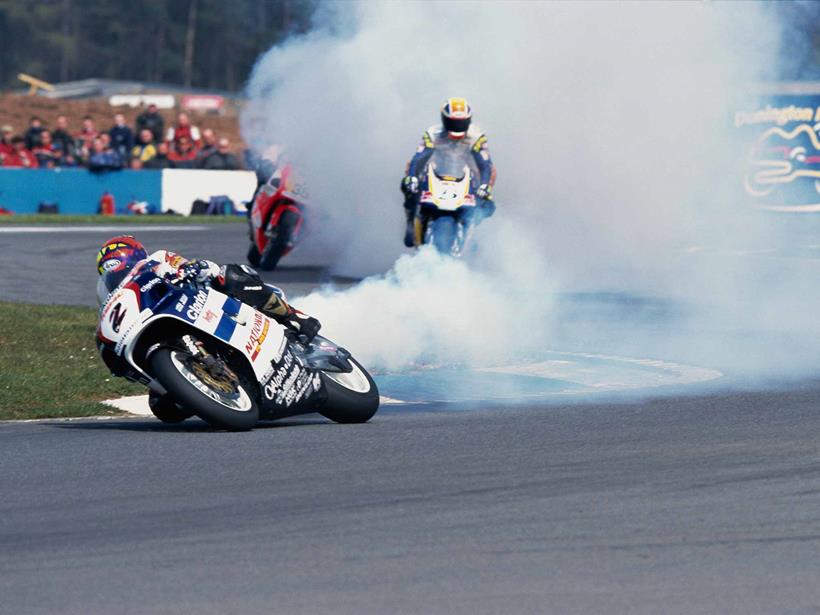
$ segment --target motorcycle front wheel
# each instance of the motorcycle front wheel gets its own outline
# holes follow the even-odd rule
[[[439,253],[449,255],[453,254],[453,247],[457,232],[457,222],[454,217],[446,216],[442,216],[434,220],[430,221],[431,228],[432,242]]]
[[[298,215],[292,211],[284,211],[280,217],[273,236],[269,240],[261,254],[259,266],[262,270],[269,271],[274,270],[280,260],[287,250],[290,245],[294,231],[299,221]]]
[[[254,267],[259,267],[261,260],[261,255],[255,243],[251,243],[247,255],[247,259],[250,264]]]
[[[259,419],[258,407],[248,387],[232,372],[222,375],[215,376],[199,357],[178,348],[163,347],[155,350],[150,359],[152,369],[155,377],[179,406],[192,412],[214,427],[231,431],[245,431],[253,428]]]

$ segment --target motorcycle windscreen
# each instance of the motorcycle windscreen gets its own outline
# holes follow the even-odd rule
[[[432,158],[432,164],[435,174],[441,179],[445,179],[449,181],[461,181],[465,176],[469,169],[465,156],[465,152],[463,147],[457,147],[437,146]]]

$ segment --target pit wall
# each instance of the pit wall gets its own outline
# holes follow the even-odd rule
[[[58,203],[60,214],[93,214],[98,212],[100,200],[105,192],[112,193],[117,213],[125,213],[127,205],[132,202],[146,202],[164,212],[169,211],[189,216],[193,201],[197,199],[208,201],[211,196],[226,195],[242,210],[242,203],[250,200],[256,186],[256,175],[249,171],[219,171],[172,169],[160,170],[127,170],[93,173],[83,169],[34,169],[0,168],[0,206],[19,214],[36,213],[39,203]]]

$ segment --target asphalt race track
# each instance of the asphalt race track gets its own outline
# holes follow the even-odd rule
[[[369,425],[333,425],[318,417],[272,423],[244,434],[217,433],[195,419],[173,427],[142,418],[0,424],[0,613],[819,613],[820,603],[820,381],[802,381],[777,391],[715,392],[704,386],[682,388],[669,397],[615,398],[607,402],[555,400],[502,405],[498,403],[386,405]],[[42,237],[0,233],[0,300],[51,301],[42,290],[33,291],[30,275],[60,291],[60,302],[94,304],[66,275],[82,265],[92,286],[94,248],[107,234],[68,233],[39,244],[59,258],[45,263],[34,243]],[[178,251],[221,260],[242,260],[227,234],[205,231],[207,242],[191,231],[173,235]],[[319,264],[306,257],[284,273],[284,287],[294,294],[327,278]]]
[[[244,263],[248,245],[247,228],[243,223],[200,226],[171,224],[160,226],[154,225],[118,228],[95,226],[60,227],[68,232],[43,232],[44,226],[23,228],[0,225],[0,300],[97,306],[94,290],[97,276],[95,260],[97,251],[105,240],[124,231],[139,237],[149,251],[164,249],[175,251],[189,258],[205,258],[220,263]],[[262,277],[275,281],[289,294],[303,294],[321,282],[330,281],[323,259],[308,242],[300,247],[282,263],[283,267],[273,275],[266,273]]]
[[[4,424],[0,427],[0,592],[2,613],[816,613],[820,607],[817,579],[820,539],[820,465],[817,442],[819,382],[793,393],[670,399],[639,404],[503,408],[456,411],[408,409],[383,411],[367,426],[340,426],[316,420],[282,422],[244,434],[215,433],[196,421],[171,428],[142,419]]]

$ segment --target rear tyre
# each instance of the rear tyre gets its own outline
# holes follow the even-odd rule
[[[149,407],[156,418],[165,423],[174,424],[179,423],[193,416],[193,412],[184,409],[179,406],[167,395],[159,395],[153,392],[149,392]]]
[[[261,254],[260,262],[258,266],[263,270],[270,271],[274,269],[288,248],[290,244],[294,231],[300,218],[292,211],[284,211],[280,217],[273,236],[268,242]]]
[[[433,244],[440,253],[449,255],[452,254],[452,250],[457,231],[456,226],[457,222],[453,217],[447,216],[443,216],[429,222],[432,226],[432,234]]]
[[[253,428],[259,418],[259,410],[249,387],[240,379],[215,379],[199,360],[186,351],[175,348],[158,348],[151,356],[151,365],[154,375],[176,403],[200,417],[214,427],[231,431],[244,431]]]
[[[323,371],[322,376],[327,394],[327,400],[319,411],[323,416],[337,423],[363,423],[369,421],[379,408],[379,394],[377,386],[366,370],[352,358],[348,358],[354,369],[349,373]]]

